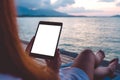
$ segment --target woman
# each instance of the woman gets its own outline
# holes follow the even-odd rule
[[[75,60],[71,67],[60,69],[60,71],[59,73],[60,61],[59,50],[56,51],[56,54],[54,59],[50,60],[46,60],[47,65],[45,66],[38,64],[30,57],[24,51],[22,47],[21,43],[19,39],[17,28],[16,19],[16,15],[15,11],[14,2],[13,0],[1,0],[0,5],[0,79],[5,80],[3,79],[14,80],[59,80],[61,77],[61,80],[93,80],[99,77],[99,78],[103,78],[107,75],[111,75],[110,72],[114,73],[113,72],[112,70],[115,69],[116,65],[117,65],[118,61],[117,59],[112,60],[108,67],[97,67],[103,59],[104,57],[104,55],[102,51],[99,51],[95,56],[91,50],[86,50],[81,53]],[[26,50],[27,52],[28,53],[34,38],[33,38]],[[104,69],[104,71],[100,70],[103,69]],[[59,75],[60,73],[60,77],[59,79]]]
[[[22,47],[21,43],[19,39],[17,28],[16,16],[14,2],[13,0],[1,0],[0,3],[0,74],[3,75],[9,75],[14,76],[20,78],[22,78],[24,80],[59,80],[58,73],[57,69],[52,66],[43,66],[38,64],[30,57],[25,53]],[[59,64],[54,62],[55,58],[54,60],[49,60],[48,64],[58,65]]]

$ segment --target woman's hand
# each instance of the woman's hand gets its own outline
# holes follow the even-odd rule
[[[54,58],[50,59],[47,59],[45,60],[48,67],[55,72],[57,72],[58,74],[59,70],[61,64],[60,53],[59,49],[57,49],[55,54]],[[30,51],[30,50],[32,47],[35,37],[33,37],[30,42],[26,48],[26,51],[29,55]]]
[[[59,73],[59,70],[61,63],[60,53],[59,49],[57,49],[55,55],[53,59],[46,59],[46,63],[48,67],[54,71],[55,73]]]
[[[30,42],[27,46],[25,51],[29,54],[30,52],[30,48],[31,50],[35,37],[36,36],[33,36]]]

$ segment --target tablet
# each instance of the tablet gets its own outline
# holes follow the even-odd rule
[[[35,34],[35,38],[33,43],[33,47],[32,45],[30,56],[36,57],[39,58],[53,58],[55,54],[58,44],[62,28],[62,23],[60,22],[52,22],[44,21],[40,21],[38,25],[38,27]]]

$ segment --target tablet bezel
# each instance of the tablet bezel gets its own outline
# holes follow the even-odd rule
[[[60,26],[60,29],[58,37],[56,46],[55,51],[56,52],[58,45],[61,33],[62,29],[62,24],[63,26],[62,22],[56,22],[44,21],[40,21],[38,25],[37,29],[35,33],[35,37],[36,39],[37,32],[39,28],[40,23],[41,24],[48,25],[55,25]],[[31,51],[34,43],[34,41],[30,50],[30,54],[29,55],[36,58],[44,58],[45,59],[54,58],[55,54],[54,52],[54,56],[46,55],[35,53],[31,53]]]

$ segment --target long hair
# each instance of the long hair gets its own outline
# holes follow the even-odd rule
[[[47,67],[36,63],[33,59],[28,56],[28,54],[26,54],[22,47],[18,34],[17,27],[16,14],[14,2],[13,0],[1,0],[0,3],[0,73],[10,74],[11,75],[23,78],[25,80],[56,80],[59,78],[55,76],[54,72]]]

